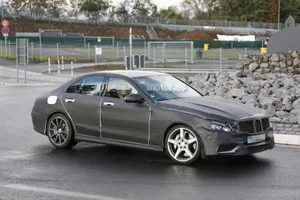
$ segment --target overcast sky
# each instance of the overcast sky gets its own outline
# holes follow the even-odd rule
[[[154,3],[160,8],[166,8],[172,5],[177,5],[175,6],[179,5],[179,3],[183,0],[153,0]],[[121,0],[113,0],[114,4],[118,4],[116,3],[123,1]]]

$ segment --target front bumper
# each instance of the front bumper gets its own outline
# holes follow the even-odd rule
[[[218,155],[236,155],[234,156],[243,155],[247,155],[261,152],[269,149],[273,149],[275,145],[274,138],[269,138],[265,141],[253,144],[242,144],[238,145],[233,149],[229,151],[224,151],[218,152]]]
[[[275,146],[275,144],[273,131],[274,130],[270,129],[264,133],[266,136],[266,140],[255,143],[249,144],[247,143],[247,139],[248,135],[244,134],[237,134],[233,135],[230,133],[220,133],[214,132],[209,134],[209,137],[205,137],[207,138],[205,139],[210,138],[209,140],[205,140],[204,144],[205,148],[205,151],[206,155],[231,155],[235,156],[242,155],[247,155],[262,152],[269,149],[273,149]]]

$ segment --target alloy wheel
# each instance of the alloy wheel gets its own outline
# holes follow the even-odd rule
[[[199,147],[198,140],[194,132],[186,128],[181,127],[176,129],[170,133],[168,138],[167,139],[167,145],[168,151],[171,157],[175,160],[181,163],[189,162],[190,161],[195,158],[198,152]]]
[[[65,144],[68,139],[70,133],[68,123],[61,117],[58,116],[54,118],[49,122],[48,135],[51,142],[58,146],[61,146]]]

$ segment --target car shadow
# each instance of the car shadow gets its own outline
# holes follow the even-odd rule
[[[133,170],[137,173],[143,174],[143,173],[163,176],[167,173],[175,174],[190,174],[203,177],[232,178],[233,173],[235,177],[242,177],[246,178],[255,175],[270,173],[273,163],[272,161],[258,155],[242,157],[210,157],[204,160],[200,159],[192,165],[180,165],[176,164],[169,159],[165,153],[138,149],[114,146],[82,143],[78,143],[76,147],[66,150],[56,149],[49,145],[47,146],[37,146],[34,150],[47,153],[37,155],[38,159],[45,159],[55,165],[65,165],[66,162],[74,168],[97,169],[120,172],[130,174]]]

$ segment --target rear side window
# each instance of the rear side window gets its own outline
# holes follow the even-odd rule
[[[103,89],[102,88],[102,83],[104,79],[104,77],[102,76],[88,76],[76,82],[69,87],[66,92],[69,93],[75,93],[89,95],[100,95],[100,93]]]
[[[82,94],[91,95],[95,95],[99,96],[102,89],[101,87],[103,82],[104,78],[103,76],[92,76],[84,78],[82,82],[82,86],[80,92]]]
[[[74,83],[67,89],[66,93],[79,93],[81,88],[82,80],[80,80]]]

